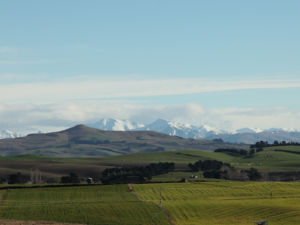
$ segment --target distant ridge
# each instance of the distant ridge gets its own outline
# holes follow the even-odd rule
[[[213,150],[220,147],[227,147],[246,148],[248,145],[241,145],[225,143],[219,141],[213,141],[189,139],[169,135],[153,131],[105,131],[83,125],[78,125],[71,128],[59,132],[31,134],[27,136],[13,139],[6,139],[0,140],[0,154],[3,156],[8,156],[30,154],[36,154],[45,156],[64,157],[82,157],[118,155],[141,152],[149,152],[168,151],[184,149],[203,150]]]
[[[243,128],[232,131],[221,130],[208,125],[196,126],[189,124],[168,121],[162,119],[158,119],[149,124],[136,123],[129,120],[114,119],[108,118],[106,119],[102,119],[94,123],[87,124],[89,128],[94,128],[107,131],[153,131],[173,136],[177,136],[185,138],[200,139],[212,140],[217,139],[221,139],[226,142],[252,144],[261,141],[267,141],[272,144],[276,140],[280,142],[282,141],[291,142],[300,142],[300,132],[294,129],[273,128],[264,130],[259,128]],[[9,130],[5,130],[0,133],[0,139],[13,138],[22,136]],[[84,125],[76,125],[79,126],[86,126]]]

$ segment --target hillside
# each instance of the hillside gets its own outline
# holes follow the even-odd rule
[[[236,143],[245,143],[249,144],[258,142],[259,141],[266,141],[270,143],[272,143],[277,140],[278,141],[296,142],[300,142],[300,132],[291,132],[278,129],[277,130],[265,131],[256,133],[254,132],[250,132],[231,134],[212,134],[205,137],[207,139],[214,139],[219,138],[227,142]]]
[[[263,151],[256,153],[252,156],[244,156],[232,155],[220,152],[202,151],[187,150],[183,151],[182,150],[169,152],[135,153],[137,154],[124,155],[109,157],[102,160],[104,162],[108,162],[116,164],[119,162],[134,163],[134,162],[147,163],[163,161],[168,162],[174,162],[178,164],[186,164],[200,160],[217,160],[229,163],[234,166],[238,168],[245,168],[254,167],[258,169],[265,170],[300,171],[300,146],[277,146],[275,147],[266,147]]]
[[[267,147],[262,151],[253,155],[252,157],[236,156],[219,152],[192,150],[184,150],[157,152],[146,152],[121,155],[109,157],[71,158],[57,158],[34,155],[23,155],[7,157],[0,157],[0,177],[6,177],[10,174],[20,172],[29,175],[32,168],[37,168],[41,171],[44,180],[59,180],[61,176],[65,175],[71,172],[75,172],[82,178],[91,176],[98,179],[105,168],[120,166],[143,165],[160,162],[175,162],[177,170],[184,171],[188,169],[187,164],[195,162],[199,160],[219,160],[230,164],[237,168],[246,168],[253,167],[266,172],[270,172],[272,177],[278,177],[274,180],[300,180],[300,148],[299,146],[282,146],[280,147]],[[176,172],[174,176],[178,181],[185,176],[189,177],[188,173],[184,175]],[[165,178],[170,176],[169,174],[161,177]]]
[[[80,157],[103,156],[110,156],[141,152],[155,152],[179,150],[187,149],[194,150],[213,150],[217,148],[223,147],[247,148],[247,145],[241,145],[225,143],[221,141],[215,141],[188,139],[181,138],[176,136],[172,136],[152,131],[104,131],[82,125],[79,125],[63,131],[43,134],[31,134],[25,137],[0,140],[0,155],[5,156],[9,156],[29,154],[34,154],[55,157]]]

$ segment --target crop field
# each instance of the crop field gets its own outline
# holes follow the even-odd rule
[[[185,225],[253,225],[255,221],[268,220],[270,225],[292,225],[299,224],[300,218],[300,183],[296,182],[224,182],[181,183],[149,184],[134,184],[133,188],[141,200],[128,190],[127,185],[119,185],[72,187],[40,188],[12,189],[8,191],[0,190],[0,199],[4,196],[0,204],[0,219],[6,219],[29,221],[53,221],[67,223],[75,223],[95,225],[102,224],[112,225],[163,224],[170,224],[165,212],[157,206],[160,202],[160,194],[162,198],[162,206],[170,216],[172,224]]]
[[[0,207],[0,219],[30,220],[33,221],[50,221],[99,225],[97,224],[117,225],[154,224],[168,224],[167,218],[163,213],[158,206],[150,202],[143,202],[137,199],[136,196],[129,191],[127,185],[116,185],[112,186],[97,186],[75,187],[43,188],[19,189],[9,190],[5,199]]]
[[[299,224],[300,218],[300,183],[279,183],[281,182],[272,183],[272,200],[271,197],[271,183],[263,182],[204,182],[200,183],[187,183],[165,184],[146,184],[134,185],[134,189],[142,199],[148,202],[153,202],[160,203],[160,192],[162,196],[162,205],[168,212],[175,224],[186,225],[233,225],[253,225],[255,221],[268,220],[270,225],[294,225]]]
[[[300,167],[300,146],[277,146],[275,147],[270,147],[264,148],[264,151],[257,153],[251,157],[238,156],[234,156],[219,152],[204,151],[186,150],[164,152],[142,153],[130,154],[126,155],[109,157],[101,159],[102,162],[113,163],[118,163],[129,164],[138,162],[142,163],[159,162],[173,162],[179,164],[184,164],[193,163],[198,160],[217,160],[229,163],[234,166],[240,168],[248,168],[253,167],[259,169],[275,170],[290,171],[298,171]]]

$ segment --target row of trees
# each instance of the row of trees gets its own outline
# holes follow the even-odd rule
[[[80,181],[79,177],[76,173],[72,172],[67,176],[62,176],[60,182],[61,183],[80,183]]]
[[[107,184],[128,183],[132,182],[137,183],[143,183],[148,180],[150,180],[153,176],[162,174],[174,171],[175,165],[174,163],[169,163],[167,162],[163,163],[159,162],[161,163],[151,163],[150,165],[146,166],[123,167],[122,168],[116,167],[118,168],[109,168],[104,170],[102,174],[102,178],[101,179],[102,183]]]
[[[226,148],[221,148],[217,149],[213,152],[220,152],[234,156],[246,156],[248,155],[248,151],[244,149],[227,148]]]
[[[188,164],[189,168],[190,166],[191,171],[197,172],[199,171],[203,171],[203,176],[206,178],[214,178],[218,179],[222,178],[226,179],[227,178],[226,173],[227,175],[227,170],[224,170],[225,166],[226,168],[230,168],[232,167],[228,164],[221,161],[215,160],[203,160],[205,161],[200,160],[196,162],[192,164],[193,163]]]
[[[202,171],[205,178],[227,179],[244,179],[248,178],[250,180],[259,180],[261,177],[261,175],[256,168],[251,168],[248,170],[238,170],[232,166],[230,164],[215,160],[200,160],[192,164],[191,162],[189,165],[190,169],[195,172]]]
[[[257,147],[259,148],[252,148],[248,151],[244,149],[227,148],[223,148],[217,149],[213,152],[219,152],[227,154],[233,156],[238,156],[251,157],[256,153],[263,151],[263,148],[261,147]]]
[[[217,170],[221,169],[224,163],[220,161],[214,160],[203,160],[205,161],[200,160],[194,163],[195,164],[189,163],[188,165],[192,171],[196,172],[200,171]]]
[[[17,172],[9,175],[6,177],[1,177],[0,180],[0,184],[6,183],[11,184],[24,184],[29,182],[33,182],[30,177],[29,175],[23,174],[21,172]],[[62,176],[60,180],[60,183],[80,183],[80,181],[79,177],[76,173],[72,173],[72,172],[67,176]]]
[[[152,163],[146,166],[133,166],[110,168],[105,169],[102,174],[101,178],[101,182],[104,184],[137,183],[143,183],[149,180],[154,176],[167,173],[175,170],[175,164],[167,162],[161,163]],[[233,179],[234,177],[239,177],[240,174],[244,174],[248,176],[249,180],[256,180],[261,178],[261,176],[257,170],[253,168],[249,170],[237,170],[229,164],[221,161],[215,160],[198,160],[197,162],[188,164],[191,171],[196,172],[202,171],[205,178],[228,179]],[[6,178],[0,178],[0,183],[17,184],[22,184],[30,182],[30,176],[22,174],[20,173],[11,174]],[[60,183],[80,183],[80,177],[75,173],[71,172],[68,176],[61,176]],[[236,175],[233,176],[234,172]],[[87,178],[89,179],[94,180],[91,178]]]
[[[261,148],[265,147],[280,146],[298,145],[300,145],[300,143],[296,142],[279,141],[275,140],[273,143],[272,145],[272,143],[268,143],[268,141],[260,141],[255,143],[254,145],[250,145],[250,148]]]
[[[7,176],[9,177],[2,177],[0,178],[0,182],[1,184],[5,183],[12,184],[24,184],[30,181],[30,176],[22,174],[19,171],[18,173],[14,173]]]

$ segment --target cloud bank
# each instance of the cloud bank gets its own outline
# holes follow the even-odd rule
[[[45,131],[54,131],[70,127],[77,124],[94,122],[102,118],[115,118],[132,120],[137,122],[148,123],[160,118],[168,120],[197,125],[201,125],[205,124],[216,127],[220,129],[231,130],[247,127],[270,128],[278,127],[287,128],[300,128],[300,111],[289,112],[284,108],[260,109],[246,108],[242,109],[238,108],[211,109],[205,108],[198,104],[175,105],[169,106],[143,106],[127,103],[104,101],[96,102],[84,102],[52,104],[8,104],[0,105],[0,130],[7,129],[22,133],[29,133],[38,130]]]
[[[54,81],[56,82],[40,82],[26,83],[0,84],[0,94],[2,102],[16,102],[20,101],[45,103],[46,102],[56,102],[62,100],[78,100],[101,99],[121,98],[144,97],[155,96],[178,95],[212,92],[252,89],[288,88],[300,88],[300,80],[259,80],[235,81],[209,80],[190,78],[185,79],[172,79],[150,80],[126,80],[122,79],[110,80],[93,80],[89,81],[83,80],[65,82]]]
[[[275,89],[300,87],[300,80],[237,80],[233,81],[191,78],[181,79],[142,79],[130,77],[126,79],[121,77],[101,79],[96,76],[91,80],[89,76],[72,79],[48,79],[44,81],[37,79],[29,81],[24,80],[14,83],[14,76],[8,74],[2,78],[3,83],[0,76],[0,94],[1,98],[0,109],[0,130],[6,129],[26,133],[37,130],[50,131],[62,129],[81,123],[94,122],[102,118],[111,118],[128,119],[138,122],[149,123],[159,118],[198,125],[206,124],[220,129],[231,130],[246,127],[271,128],[275,127],[282,128],[293,128],[300,129],[300,111],[282,107],[260,108],[251,107],[245,108],[238,107],[231,108],[224,106],[223,108],[205,107],[201,104],[189,104],[189,102],[180,102],[167,105],[158,101],[153,106],[146,102],[148,98],[156,96],[172,96],[202,93],[252,89]]]

